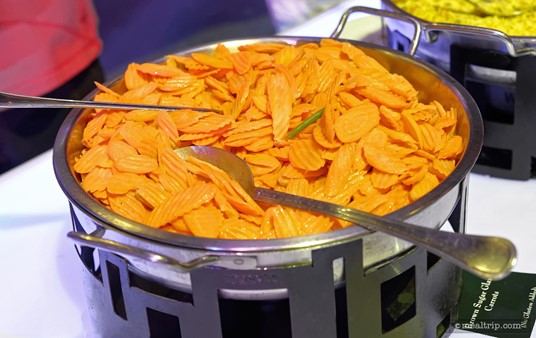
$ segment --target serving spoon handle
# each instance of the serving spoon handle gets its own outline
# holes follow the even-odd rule
[[[7,108],[11,109],[16,108],[91,108],[114,109],[119,109],[132,110],[136,109],[157,110],[170,111],[182,109],[189,109],[201,112],[213,112],[220,113],[220,111],[208,108],[204,108],[180,106],[167,106],[140,104],[134,104],[107,102],[100,102],[79,100],[61,99],[22,95],[0,92],[0,108]]]
[[[391,219],[387,215],[382,217],[355,209],[335,204],[312,199],[272,190],[256,187],[253,198],[257,201],[278,204],[324,214],[346,220],[371,230],[383,232],[412,243],[424,248],[442,258],[482,278],[497,280],[507,276],[517,261],[516,249],[512,242],[504,238],[499,237],[471,235],[461,233],[440,231]]]

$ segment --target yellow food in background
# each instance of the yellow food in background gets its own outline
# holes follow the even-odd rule
[[[417,90],[402,76],[391,73],[357,46],[325,38],[319,43],[309,43],[297,46],[280,43],[260,43],[241,46],[236,53],[219,44],[213,55],[168,56],[165,64],[130,64],[124,75],[123,89],[115,91],[100,84],[95,101],[105,101],[205,107],[220,110],[222,114],[189,110],[165,111],[135,110],[130,111],[96,110],[84,130],[82,142],[86,148],[75,162],[74,169],[80,176],[82,188],[105,206],[125,217],[149,226],[181,234],[229,239],[266,239],[307,235],[349,226],[349,222],[286,207],[258,204],[221,170],[194,158],[181,160],[173,150],[187,145],[208,145],[232,151],[245,160],[253,171],[256,185],[344,205],[380,215],[390,213],[425,195],[453,171],[463,150],[463,139],[456,134],[457,111],[436,102],[419,102]]]
[[[493,16],[485,16],[473,14],[475,9],[474,5],[467,1],[461,0],[400,0],[392,2],[401,9],[417,17],[427,21],[434,22],[458,24],[488,28],[499,30],[511,36],[536,36],[536,27],[533,22],[536,22],[536,1],[532,0],[523,0],[501,1],[491,2],[481,1],[481,7],[493,13],[503,11],[509,13],[519,9],[529,8],[530,9],[519,15],[509,17]]]

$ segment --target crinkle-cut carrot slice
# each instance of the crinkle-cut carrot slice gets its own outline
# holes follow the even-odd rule
[[[390,108],[395,109],[401,109],[409,107],[411,103],[402,97],[398,95],[391,92],[378,89],[372,86],[366,86],[368,87],[360,88],[356,89],[357,92],[372,101]]]
[[[146,124],[141,122],[128,121],[122,125],[118,129],[118,134],[130,145],[135,148],[137,148],[142,139],[148,136],[152,136],[153,135],[148,135],[149,129]]]
[[[136,187],[136,195],[143,204],[150,209],[154,209],[155,207],[159,205],[170,196],[170,193],[160,184],[153,181],[147,179],[142,183]]]
[[[158,147],[154,140],[155,139],[144,138],[139,142],[137,150],[140,155],[145,155],[156,159],[158,156]]]
[[[348,207],[354,208],[359,210],[371,213],[375,209],[388,200],[388,197],[384,194],[379,194],[379,193],[371,195],[354,200],[348,204]],[[366,227],[366,224],[357,224],[365,227]]]
[[[170,139],[170,140],[176,144],[178,143],[179,139],[179,133],[176,127],[175,123],[169,114],[169,113],[165,111],[161,111],[156,117],[156,121],[158,128],[164,132]]]
[[[153,121],[156,117],[158,115],[159,111],[155,110],[141,110],[136,109],[138,110],[133,110],[126,112],[124,116],[126,120],[130,121],[145,122],[149,122]]]
[[[280,176],[278,172],[267,174],[256,177],[255,178],[255,185],[261,187],[265,188],[274,189],[278,184],[278,180]]]
[[[239,211],[254,215],[258,215],[262,214],[262,210],[248,193],[235,181],[230,178],[228,174],[219,168],[209,163],[205,162],[193,157],[188,157],[186,161],[199,169],[197,170],[193,167],[188,166],[188,170],[194,173],[208,178],[221,189],[231,205]]]
[[[190,74],[186,73],[182,73],[182,74],[174,76],[158,84],[158,89],[167,92],[171,92],[183,89],[193,85],[197,81],[196,77]]]
[[[166,173],[176,180],[183,188],[187,187],[187,169],[185,161],[178,156],[171,148],[166,148],[161,151],[160,164]]]
[[[129,194],[117,195],[109,195],[108,199],[109,201],[111,210],[118,214],[123,216],[134,221],[142,223],[148,214],[147,210],[141,202],[137,199],[133,193],[127,193]]]
[[[417,142],[412,136],[407,133],[400,131],[395,130],[379,125],[379,129],[387,135],[389,140],[394,143],[413,148],[417,146]]]
[[[433,173],[427,172],[424,176],[422,180],[413,185],[409,193],[409,195],[412,201],[415,201],[429,192],[439,184],[439,180]]]
[[[205,113],[196,112],[190,109],[184,109],[178,111],[168,112],[174,121],[178,130],[193,125],[199,121]]]
[[[166,228],[170,227],[174,230],[173,231],[180,234],[191,235],[195,235],[190,231],[183,218],[178,218],[168,223],[170,224],[169,225],[165,225],[160,227],[160,229],[168,231]]]
[[[109,93],[101,92],[99,93],[98,93],[94,96],[93,101],[98,102],[118,102],[120,101],[120,97],[119,94],[114,93],[115,95]],[[102,110],[96,109],[97,112],[100,112]]]
[[[252,64],[249,52],[235,52],[237,53],[232,53],[229,55],[229,59],[231,62],[236,72],[241,75],[245,74],[252,69]]]
[[[402,144],[402,145],[394,143],[387,143],[383,148],[386,152],[390,153],[399,158],[402,158],[417,151],[418,149],[419,148],[415,145],[407,144]]]
[[[344,143],[348,143],[357,141],[379,125],[380,117],[378,108],[373,104],[365,104],[365,103],[350,109],[336,120],[334,126],[336,135],[339,140]]]
[[[183,133],[207,133],[209,134],[216,131],[223,134],[223,128],[227,129],[231,127],[232,121],[232,117],[213,113],[210,113],[205,115],[196,123],[192,125],[184,127],[178,128],[179,131]]]
[[[462,137],[458,135],[454,135],[453,137],[449,138],[443,148],[440,149],[437,155],[438,159],[455,159],[463,150],[463,141]]]
[[[312,139],[300,139],[291,141],[290,145],[289,154],[289,160],[292,165],[296,168],[305,170],[310,171],[315,171],[320,169],[325,165],[325,161],[322,157],[322,150],[318,144]]]
[[[392,73],[388,75],[388,79],[387,84],[390,90],[395,94],[403,97],[407,100],[410,101],[416,98],[417,94],[417,90],[413,86],[406,78],[398,74],[392,74]]]
[[[355,157],[355,153],[357,149],[357,145],[354,143],[349,143],[341,146],[335,155],[329,167],[324,186],[324,193],[328,196],[333,196],[339,194],[347,182],[348,176],[352,169]]]
[[[410,112],[404,110],[401,114],[402,119],[404,127],[404,131],[411,135],[414,140],[418,142],[417,143],[422,150],[423,146],[423,138],[422,131],[419,125],[412,116]]]
[[[444,116],[443,117],[439,117],[435,123],[434,126],[443,130],[447,133],[450,134],[453,129],[455,128],[457,121],[457,120],[450,117]]]
[[[107,113],[107,117],[106,119],[105,126],[112,128],[113,128],[120,124],[122,121],[124,117],[125,113],[121,111],[112,111]]]
[[[240,46],[238,48],[239,51],[248,51],[260,53],[274,54],[275,53],[286,46],[288,46],[288,44],[284,43],[280,42],[282,43],[272,42],[274,43],[253,43]]]
[[[116,161],[121,158],[132,155],[136,155],[137,153],[136,149],[121,139],[113,138],[108,144],[107,153],[109,157],[112,161]]]
[[[381,216],[386,215],[410,203],[408,195],[409,195],[408,191],[401,189],[397,189],[398,185],[396,187],[390,190],[387,194],[387,201],[381,204],[372,210],[372,213]]]
[[[188,228],[195,236],[209,238],[217,238],[219,234],[224,218],[222,212],[218,209],[211,205],[203,206],[184,214],[183,218]]]
[[[233,68],[233,64],[229,60],[221,59],[212,56],[205,53],[191,53],[191,57],[197,62],[204,65],[214,68],[223,69],[231,69]]]
[[[159,173],[158,176],[158,182],[163,186],[165,190],[171,193],[178,192],[176,191],[180,191],[184,188],[183,187],[177,180],[167,173]],[[189,186],[191,185],[190,183]]]
[[[337,94],[340,99],[342,104],[347,108],[350,108],[361,104],[362,102],[361,100],[351,93],[347,92],[340,92]]]
[[[407,167],[403,160],[397,157],[392,154],[387,153],[382,149],[372,144],[367,143],[363,147],[364,155],[368,163],[373,167],[379,170],[387,173],[396,174],[400,174],[404,173],[407,169]]]
[[[100,83],[101,82],[94,81],[95,86],[102,92],[118,98],[121,96],[119,93],[117,93],[111,89]]]
[[[444,179],[453,172],[456,166],[456,163],[454,159],[434,159],[431,166],[430,167],[429,171],[438,177],[438,178],[442,180]]]
[[[272,156],[267,154],[263,154],[259,153],[260,154],[249,154],[244,157],[244,159],[247,163],[251,170],[254,176],[263,175],[275,171],[281,167],[281,162],[276,158]]]
[[[301,229],[302,235],[308,235],[321,233],[329,231],[333,227],[334,223],[333,219],[329,217],[322,215],[314,215],[310,213],[304,212],[298,212],[302,224]]]
[[[243,240],[260,239],[261,235],[260,227],[247,221],[243,219],[235,218],[229,218],[224,220],[222,224],[220,233],[218,237],[222,239],[230,239]]]
[[[423,166],[428,167],[430,159],[420,156],[418,156],[414,154],[406,156],[402,159],[406,164],[409,171],[410,170],[418,168],[423,167]],[[434,158],[431,159],[432,161]]]
[[[251,144],[257,140],[264,137],[272,135],[273,130],[271,126],[263,128],[246,132],[239,133],[231,135],[225,138],[223,144],[230,147],[239,147]]]
[[[98,146],[91,148],[84,152],[81,156],[76,162],[73,167],[77,173],[88,173],[98,166],[108,167],[107,162],[110,160],[107,154],[107,145],[98,145]]]
[[[293,100],[290,93],[290,86],[284,75],[278,73],[271,76],[267,84],[267,90],[269,109],[272,119],[273,133],[275,141],[284,140],[289,129],[291,115],[292,113],[292,104]]]
[[[271,126],[272,122],[270,119],[264,119],[253,121],[242,120],[237,122],[233,124],[233,128],[224,133],[225,138],[230,136],[241,133],[246,133],[252,131],[257,130]]]
[[[231,204],[226,198],[224,194],[219,190],[216,190],[215,193],[214,198],[214,202],[217,207],[223,212],[224,216],[228,218],[232,218],[239,217],[240,214],[238,212]]]
[[[279,183],[284,186],[289,182],[283,184],[284,179],[303,178],[313,179],[321,177],[327,173],[327,166],[323,166],[322,168],[313,171],[305,170],[297,168],[290,164],[287,164],[282,167],[281,171],[281,175],[279,178]]]
[[[216,146],[216,144],[220,138],[219,134],[214,136],[210,136],[193,140],[192,139],[192,144],[199,146]]]
[[[379,109],[380,113],[380,123],[384,126],[392,130],[398,131],[402,131],[403,127],[401,121],[401,114],[398,112],[392,109],[386,107],[382,105]]]
[[[270,148],[267,152],[271,155],[282,161],[288,161],[289,155],[290,146],[284,146],[282,147],[276,147]]]
[[[273,226],[274,229],[278,238],[285,238],[294,237],[302,235],[300,229],[302,225],[298,216],[295,210],[277,205],[268,209],[266,212],[272,220]]]
[[[319,126],[315,125],[313,129],[313,136],[315,141],[322,147],[328,149],[335,149],[339,148],[342,144],[339,140],[335,139],[331,140],[331,141],[327,139],[323,132],[323,128]]]
[[[400,176],[400,181],[407,186],[414,185],[423,179],[425,174],[427,173],[429,169],[427,165],[425,166],[417,167],[407,171],[407,172],[401,175]]]
[[[191,98],[183,97],[179,97],[168,94],[163,94],[162,96],[161,94],[158,104],[168,106],[185,107],[189,106],[196,107],[211,108],[211,104],[199,104],[195,99]]]
[[[151,94],[156,90],[158,85],[154,82],[150,82],[146,84],[136,88],[130,90],[124,93],[121,98],[121,101],[126,102],[131,102],[135,103],[140,102],[146,102],[147,97]]]
[[[310,185],[308,181],[304,178],[299,178],[297,179],[293,179],[289,180],[288,184],[286,187],[285,191],[290,194],[301,196],[310,196]]]
[[[250,88],[249,84],[243,86],[238,90],[234,104],[234,111],[233,116],[232,114],[233,119],[237,119],[240,114],[245,110],[251,106],[252,98],[250,94]]]
[[[130,90],[142,86],[146,84],[151,80],[147,73],[145,74],[138,71],[138,64],[134,63],[130,63],[127,68],[124,74],[124,80],[127,90]]]
[[[116,129],[112,127],[104,126],[91,141],[92,146],[93,145],[102,144],[108,143],[110,139],[114,137],[116,134]]]
[[[231,92],[229,88],[229,83],[221,81],[211,76],[209,76],[205,78],[205,82],[208,87],[215,89],[231,97]]]
[[[287,66],[293,61],[294,61],[298,54],[298,50],[295,46],[289,45],[290,46],[285,46],[275,53],[273,55],[275,59],[276,64],[282,64]]]
[[[156,159],[146,155],[130,155],[114,161],[114,168],[121,172],[126,172],[140,174],[145,174],[153,171],[158,168],[158,164]]]
[[[267,136],[265,136],[249,144],[244,145],[244,148],[249,151],[255,153],[264,151],[274,147],[274,143],[271,137]]]
[[[173,95],[179,96],[183,99],[191,99],[198,95],[202,93],[206,90],[206,85],[204,80],[202,79],[198,79],[191,85],[173,92]]]
[[[121,194],[125,194],[130,191],[135,191],[137,188],[139,186],[148,180],[147,178],[141,175],[130,173],[126,173],[116,172],[108,179],[107,190],[110,194],[115,194],[119,195]]]
[[[169,78],[173,77],[180,76],[185,73],[181,70],[164,64],[148,63],[143,63],[134,66],[138,71],[142,73],[160,77],[165,77]]]
[[[438,151],[441,145],[442,135],[442,131],[429,124],[425,122],[420,124],[419,125],[421,130],[422,140],[422,146],[423,150],[428,151],[426,152],[434,153]]]
[[[211,201],[214,197],[215,192],[217,189],[213,184],[207,183],[201,183],[189,187],[183,190],[172,193],[170,197],[161,204],[154,208],[148,215],[145,220],[145,224],[154,227],[158,227],[168,223],[181,216]]]
[[[262,112],[267,112],[267,107],[268,101],[266,95],[262,94],[264,95],[255,95],[252,97],[252,101],[255,107],[256,107]]]
[[[371,173],[371,181],[373,186],[378,189],[387,189],[399,182],[399,175],[397,174],[391,174],[380,171],[376,169],[373,169]]]
[[[92,193],[91,193],[95,199],[99,200],[101,203],[107,207],[109,207],[108,194],[106,190],[98,190]]]
[[[106,190],[107,185],[109,180],[112,175],[112,170],[109,168],[104,168],[96,167],[86,175],[83,178],[81,185],[84,190],[91,193],[93,192]]]
[[[86,124],[86,126],[83,131],[82,140],[85,143],[83,144],[88,143],[88,146],[91,145],[91,141],[90,141],[103,127],[105,123],[107,118],[107,114],[101,113],[99,114],[98,114]]]

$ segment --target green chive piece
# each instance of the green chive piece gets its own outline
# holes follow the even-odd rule
[[[306,119],[298,125],[298,126],[288,133],[287,138],[288,139],[292,139],[296,137],[298,133],[299,133],[317,120],[321,117],[324,111],[324,108],[321,108]]]

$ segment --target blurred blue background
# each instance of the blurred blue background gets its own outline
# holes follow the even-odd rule
[[[103,50],[100,59],[107,81],[122,73],[130,62],[139,62],[155,60],[169,53],[201,44],[228,39],[268,36],[273,35],[275,31],[264,0],[125,0],[121,1],[99,0],[94,0],[94,4],[100,20],[99,30],[103,44]]]

